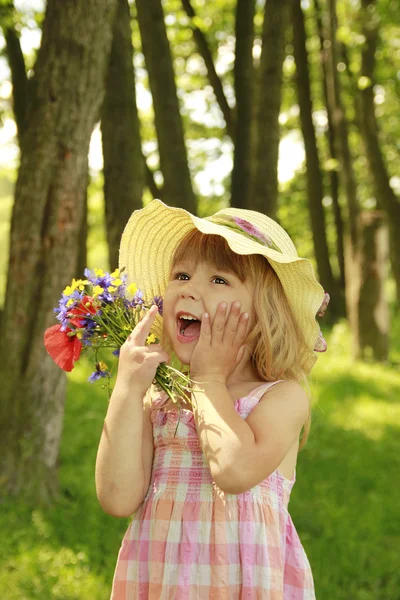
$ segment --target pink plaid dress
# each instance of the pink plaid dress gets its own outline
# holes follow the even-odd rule
[[[223,493],[213,481],[198,439],[194,417],[190,410],[182,409],[179,426],[174,439],[174,434],[178,420],[178,408],[169,405],[167,410],[162,407],[169,398],[163,393],[152,402],[151,418],[153,423],[154,455],[151,483],[143,503],[135,514],[126,532],[119,552],[110,600],[243,600],[314,600],[315,596],[312,573],[309,562],[287,509],[291,491],[296,479],[288,480],[276,470],[265,480],[245,493],[237,495]],[[246,419],[267,388],[278,382],[271,382],[259,386],[250,394],[236,401],[235,407],[240,416]]]

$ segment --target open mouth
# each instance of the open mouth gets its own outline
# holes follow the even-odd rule
[[[180,342],[187,343],[193,341],[199,338],[200,333],[201,321],[194,317],[190,315],[181,315],[177,317],[177,337]]]

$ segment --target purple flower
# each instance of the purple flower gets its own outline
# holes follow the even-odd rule
[[[117,349],[112,352],[113,356],[114,355],[118,357],[119,357],[120,353],[120,348]]]
[[[155,304],[158,308],[159,313],[162,317],[163,313],[163,300],[161,296],[155,296],[153,299],[152,304]]]
[[[98,380],[98,379],[107,377],[110,375],[109,371],[101,370],[99,363],[96,363],[96,371],[93,372],[88,379],[88,381],[92,383]]]
[[[134,308],[139,305],[143,305],[144,303],[144,292],[140,290],[137,290],[131,301],[130,306]]]

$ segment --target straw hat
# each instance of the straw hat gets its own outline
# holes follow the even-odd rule
[[[225,238],[232,251],[242,255],[259,254],[267,258],[280,280],[294,317],[304,336],[305,345],[301,353],[301,365],[306,373],[310,372],[316,360],[315,350],[322,351],[326,349],[319,327],[315,317],[322,305],[325,310],[329,297],[315,278],[311,263],[306,259],[299,257],[293,243],[283,228],[270,218],[256,211],[230,208],[223,209],[209,217],[199,218],[182,209],[168,206],[159,200],[153,200],[144,208],[133,213],[126,226],[121,239],[119,258],[119,269],[125,268],[128,278],[128,283],[135,283],[149,301],[154,296],[163,296],[167,285],[174,251],[188,232],[196,228],[205,234],[216,234]],[[162,320],[159,315],[154,322],[154,333],[159,337],[162,331]]]

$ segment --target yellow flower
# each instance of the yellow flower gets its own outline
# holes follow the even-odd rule
[[[147,338],[146,343],[148,345],[152,344],[157,342],[157,339],[155,335],[151,333]]]
[[[114,293],[112,292],[116,291],[117,288],[114,286],[110,286],[107,288],[110,293]]]
[[[76,333],[76,337],[79,339],[83,339],[82,338],[83,333],[81,331],[77,331]]]
[[[74,299],[71,298],[67,301],[66,306],[69,307],[74,304]]]
[[[117,278],[113,280],[113,284],[114,286],[119,287],[123,283],[121,279],[119,278]]]
[[[106,363],[102,361],[99,361],[97,364],[99,368],[99,370],[104,371],[106,371],[108,367]]]
[[[120,269],[118,268],[116,269],[111,273],[111,277],[116,278],[118,278],[120,274]]]
[[[93,289],[93,297],[95,297],[103,293],[104,291],[102,287],[98,285],[96,285]]]
[[[94,272],[96,276],[97,277],[101,277],[105,275],[103,270],[102,269],[98,269],[96,268],[95,267]]]
[[[137,285],[135,283],[131,283],[127,288],[128,295],[129,294],[133,296],[136,293],[137,289]]]
[[[85,289],[85,285],[86,285],[89,283],[88,280],[86,280],[78,279],[76,282],[74,279],[74,284],[78,290],[82,291]]]

